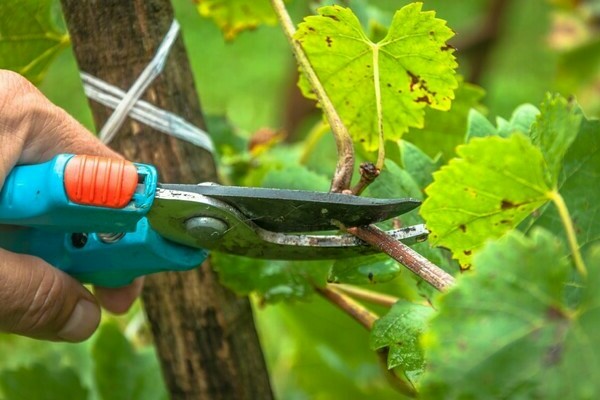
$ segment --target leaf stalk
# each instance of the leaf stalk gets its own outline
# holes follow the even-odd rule
[[[325,114],[334,136],[338,153],[338,161],[331,185],[331,192],[341,192],[348,189],[351,184],[355,161],[353,142],[351,137],[319,79],[301,45],[294,37],[296,30],[289,14],[282,0],[271,0],[272,6],[280,22],[286,37],[290,45],[302,72],[305,74]]]
[[[574,227],[573,222],[564,199],[557,190],[550,192],[550,198],[556,207],[564,227],[569,247],[571,251],[574,263],[577,270],[582,277],[586,277],[588,273],[581,254]]]

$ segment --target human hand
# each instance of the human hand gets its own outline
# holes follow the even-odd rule
[[[142,280],[138,279],[132,285],[122,288],[94,288],[95,296],[73,278],[36,257],[13,253],[0,248],[0,330],[41,339],[78,342],[87,338],[96,330],[100,320],[100,305],[114,313],[126,312],[141,291]],[[11,169],[18,164],[29,164],[47,161],[57,154],[66,153],[96,155],[119,158],[118,154],[109,149],[63,110],[55,106],[24,78],[13,72],[0,70],[0,190]]]

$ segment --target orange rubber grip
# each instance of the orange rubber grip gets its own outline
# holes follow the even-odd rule
[[[78,155],[71,158],[66,165],[64,173],[64,184],[67,196],[72,202],[84,205],[100,206],[111,208],[122,208],[130,202],[135,191],[138,181],[137,169],[133,163],[125,160],[94,156]]]

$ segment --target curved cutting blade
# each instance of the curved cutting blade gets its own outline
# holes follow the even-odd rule
[[[184,192],[198,194],[219,200],[232,206],[241,212],[250,220],[261,228],[275,232],[306,232],[339,229],[332,221],[337,221],[349,227],[366,225],[386,220],[410,211],[419,206],[421,202],[413,198],[395,199],[385,199],[369,198],[343,194],[295,190],[209,185],[160,184],[158,188],[178,193]]]

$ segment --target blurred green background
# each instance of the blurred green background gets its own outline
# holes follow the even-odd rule
[[[538,104],[547,91],[558,91],[567,96],[576,95],[588,116],[599,116],[600,109],[600,2],[556,1],[537,0],[521,1],[472,0],[467,2],[425,0],[424,9],[436,11],[458,33],[452,43],[456,47],[461,73],[467,81],[483,87],[486,93],[482,100],[489,117],[509,117],[513,109],[524,103]],[[214,121],[227,121],[243,146],[260,129],[270,132],[284,131],[293,141],[302,138],[310,124],[317,119],[310,104],[300,99],[296,87],[296,67],[280,28],[265,26],[241,34],[233,41],[225,41],[219,29],[211,20],[200,17],[191,0],[173,0],[194,71],[196,84],[204,111]],[[8,335],[0,335],[0,399],[158,399],[167,397],[140,304],[124,317],[105,316],[101,329],[87,342],[78,345],[46,343]],[[315,295],[307,299],[265,305],[255,296],[255,316],[277,398],[286,400],[362,398],[399,398],[386,381],[376,356],[368,347],[368,332]],[[40,87],[47,96],[92,130],[92,121],[71,50],[67,48],[53,63]],[[389,0],[350,0],[340,2],[353,8],[359,16],[385,22],[391,18],[392,12],[408,2]],[[287,4],[296,22],[309,13],[314,4],[308,1],[294,0]],[[320,161],[326,164],[322,171],[332,171],[331,160]],[[224,162],[230,155],[220,154]]]

